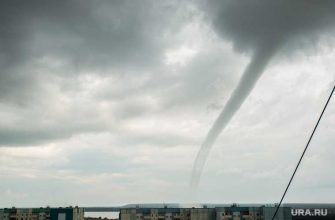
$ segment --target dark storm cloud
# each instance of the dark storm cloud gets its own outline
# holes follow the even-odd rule
[[[145,61],[155,59],[155,46],[151,41],[155,39],[152,34],[160,35],[158,26],[153,19],[161,18],[163,23],[165,18],[152,10],[152,8],[159,5],[152,2],[145,1],[141,3],[134,3],[127,1],[91,1],[79,2],[74,0],[68,1],[63,0],[59,1],[46,1],[34,0],[32,1],[3,1],[1,9],[2,25],[1,37],[3,54],[7,59],[5,64],[10,65],[15,62],[30,61],[32,55],[39,57],[44,55],[55,54],[63,55],[76,61],[80,64],[87,65],[91,64],[95,65],[108,62],[114,64],[119,63],[136,62],[140,63]],[[34,40],[41,40],[38,42],[34,42]],[[31,43],[37,43],[36,45],[31,45]],[[167,6],[165,9],[170,10]]]
[[[284,41],[286,43],[295,43],[300,42],[311,43],[325,31],[334,26],[335,15],[334,14],[335,2],[330,0],[322,1],[308,1],[304,0],[290,1],[286,0],[272,1],[257,0],[249,1],[217,1],[213,0],[204,5],[216,31],[223,37],[232,41],[236,49],[242,51],[249,51],[252,53],[268,41],[275,45],[279,44]]]
[[[7,124],[1,123],[0,128],[1,145],[24,145],[45,143],[49,140],[71,137],[75,133],[106,130],[106,123],[100,120],[98,111],[94,112],[94,107],[100,101],[93,97],[88,101],[79,102],[73,97],[76,92],[86,90],[81,88],[80,75],[89,73],[99,75],[117,74],[121,75],[130,74],[133,79],[148,71],[155,72],[155,68],[161,64],[166,47],[170,44],[174,34],[186,23],[191,19],[192,15],[179,10],[185,6],[185,2],[131,1],[83,1],[71,0],[49,1],[40,0],[24,1],[16,0],[12,1],[0,1],[0,102],[3,112],[10,111],[17,119]],[[64,104],[59,101],[65,97],[71,99],[65,111],[54,111],[57,107]],[[129,117],[138,113],[139,109],[134,112],[128,108],[128,116],[126,111],[121,112],[124,117]],[[90,109],[88,122],[83,124],[79,121],[84,118],[86,109]],[[122,80],[123,96],[127,96],[128,91],[126,82]],[[42,124],[44,120],[49,121],[49,125]],[[108,86],[115,87],[115,83]],[[14,121],[25,122],[20,124]],[[116,97],[113,102],[118,102]]]
[[[300,49],[304,45],[315,44],[315,40],[326,31],[333,30],[335,23],[335,1],[308,1],[304,0],[294,1],[283,0],[277,1],[253,0],[254,1],[218,1],[207,1],[203,4],[210,20],[212,20],[215,30],[223,37],[232,41],[235,48],[240,51],[251,53],[251,61],[245,70],[237,86],[230,97],[221,113],[209,131],[198,153],[194,164],[191,181],[191,185],[195,187],[198,185],[203,168],[212,147],[220,133],[227,125],[241,106],[250,93],[265,69],[267,65],[280,48],[286,44],[290,46],[288,50]]]
[[[36,89],[38,79],[35,73],[30,69],[32,61],[33,61],[41,55],[39,46],[33,47],[34,39],[34,33],[36,30],[36,25],[43,22],[47,24],[53,24],[58,18],[60,23],[64,22],[64,18],[71,18],[71,15],[80,12],[80,5],[77,7],[73,4],[67,1],[61,1],[57,2],[51,1],[13,1],[2,1],[0,9],[0,64],[2,70],[0,76],[0,89],[1,91],[0,100],[5,101],[11,101],[20,102],[20,99],[26,99],[28,93]],[[42,30],[48,28],[48,25],[37,28]],[[50,44],[56,43],[51,40]],[[71,23],[70,19],[66,24]]]
[[[179,28],[180,22],[175,22],[179,16],[167,16],[176,10],[177,5],[148,1],[135,2],[131,1],[78,1],[74,0],[48,1],[37,0],[29,1],[17,1],[2,1],[0,12],[0,38],[1,92],[0,99],[7,101],[11,95],[18,99],[24,99],[26,93],[36,88],[33,82],[37,82],[34,78],[35,73],[29,73],[30,69],[36,68],[37,61],[49,57],[63,60],[68,64],[66,74],[76,74],[79,70],[93,71],[98,69],[100,73],[109,73],[111,68],[120,72],[124,72],[128,69],[136,70],[159,64],[162,56],[162,49],[166,43],[164,36],[168,36]]]

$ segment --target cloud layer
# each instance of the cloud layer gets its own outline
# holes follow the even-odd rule
[[[61,1],[49,2],[34,0],[29,2],[15,1],[1,1],[0,13],[0,191],[5,192],[0,198],[0,206],[91,205],[105,205],[144,202],[276,202],[292,168],[313,125],[334,78],[333,74],[335,53],[331,45],[333,40],[326,35],[329,31],[327,20],[320,20],[313,30],[322,35],[314,54],[305,55],[305,50],[299,54],[288,58],[283,56],[271,65],[225,132],[219,139],[211,154],[196,198],[189,195],[188,185],[193,160],[206,133],[233,91],[256,46],[257,31],[267,31],[259,27],[248,37],[244,31],[245,27],[235,24],[224,16],[233,17],[229,11],[215,11],[215,1],[212,6],[189,1],[171,1],[167,2],[149,1],[134,2],[130,1]],[[301,171],[289,197],[292,202],[309,194],[314,201],[333,202],[334,180],[329,174],[333,166],[332,153],[335,113],[332,101]],[[237,7],[237,3],[225,1],[225,7]],[[240,13],[242,21],[252,19],[245,13]],[[318,11],[328,12],[328,8],[315,5]],[[272,8],[283,7],[280,3],[273,3]],[[313,22],[317,13],[306,21]],[[256,10],[250,4],[248,10]],[[245,188],[242,194],[237,188]],[[288,13],[295,12],[292,6]],[[261,18],[253,18],[261,22]]]

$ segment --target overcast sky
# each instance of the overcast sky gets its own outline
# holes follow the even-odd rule
[[[152,202],[212,203],[247,202],[271,203],[278,202],[333,86],[335,77],[334,1],[264,1],[171,1],[86,1],[4,0],[0,6],[0,207],[23,206],[109,205]],[[284,202],[335,202],[335,160],[335,98],[332,99]],[[190,191],[189,185],[194,159],[209,130],[236,86],[245,68],[265,41],[277,47],[253,90],[218,139],[210,153],[197,192]]]

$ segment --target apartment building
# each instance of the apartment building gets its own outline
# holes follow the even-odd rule
[[[275,207],[267,207],[263,206],[255,207],[249,207],[229,206],[231,207],[199,208],[126,208],[120,210],[119,220],[266,220],[271,219],[275,211]],[[292,219],[291,216],[291,212],[290,208],[280,208],[278,213],[276,219],[283,219],[288,220]]]
[[[78,207],[54,208],[47,207],[45,208],[17,208],[14,207],[10,208],[0,209],[0,220],[84,220],[84,211],[83,209]]]

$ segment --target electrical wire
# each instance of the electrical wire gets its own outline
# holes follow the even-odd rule
[[[274,220],[281,205],[284,198],[293,179],[300,164],[310,143],[322,117],[326,109],[331,98],[333,94],[335,89],[335,84],[325,105],[319,118],[308,141],[300,158],[290,179],[290,180],[282,196],[280,201],[272,218],[272,220]]]

